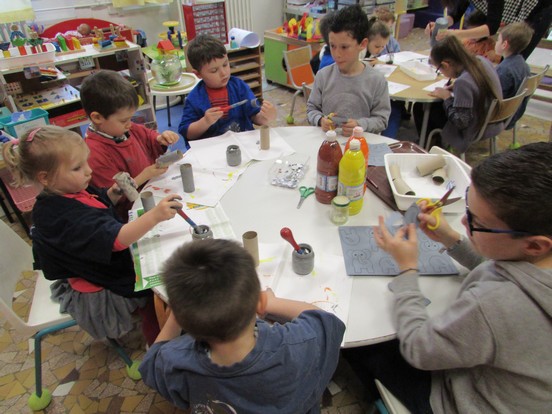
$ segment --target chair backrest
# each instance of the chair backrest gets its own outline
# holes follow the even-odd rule
[[[527,89],[526,96],[531,97],[535,92],[538,86],[547,72],[550,66],[546,65],[542,71],[533,75],[527,77],[521,87]]]
[[[513,97],[507,99],[499,100],[495,109],[493,116],[490,120],[490,123],[504,122],[508,124],[510,119],[514,116],[527,94],[527,89],[525,89]]]
[[[0,312],[10,323],[14,328],[19,328],[25,326],[25,322],[13,311],[12,306],[13,296],[18,282],[23,271],[32,271],[33,258],[31,247],[4,222],[0,219]]]
[[[283,52],[288,75],[293,87],[301,90],[303,82],[308,85],[314,83],[314,73],[310,64],[310,61],[312,57],[311,45],[307,45],[307,46],[294,49]]]

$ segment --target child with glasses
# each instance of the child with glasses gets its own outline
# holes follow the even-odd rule
[[[470,271],[464,279],[457,297],[444,312],[435,316],[428,315],[418,280],[418,244],[414,225],[401,229],[393,236],[386,230],[382,216],[375,233],[378,245],[393,256],[402,272],[388,285],[395,298],[394,313],[398,341],[355,350],[346,356],[365,378],[377,378],[413,412],[458,413],[479,412],[521,413],[552,412],[552,354],[549,347],[552,342],[552,221],[549,216],[552,209],[552,143],[541,142],[494,155],[484,160],[472,170],[472,183],[466,194],[466,214],[462,221],[466,229],[467,238],[453,230],[442,216],[440,226],[431,232],[428,227],[437,223],[424,204],[418,217],[421,229],[432,239],[443,244],[451,256]]]

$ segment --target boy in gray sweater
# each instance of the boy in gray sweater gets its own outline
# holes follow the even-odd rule
[[[395,366],[384,366],[380,358],[376,365],[370,362],[380,357],[370,347],[355,351],[352,359],[377,378],[413,412],[456,413],[548,413],[552,412],[552,286],[552,191],[552,143],[541,142],[494,155],[483,161],[472,170],[472,183],[466,193],[466,214],[462,221],[466,229],[467,239],[451,228],[442,215],[440,225],[432,232],[428,227],[437,223],[424,203],[418,216],[421,228],[430,238],[443,244],[451,256],[471,271],[464,279],[457,297],[443,313],[432,317],[428,315],[418,283],[417,257],[418,248],[414,224],[400,230],[393,236],[386,230],[382,217],[376,232],[377,244],[392,255],[402,271],[388,286],[395,296],[394,319],[397,327],[399,346],[395,355],[387,351],[385,358],[397,358],[398,349],[407,363],[399,373]],[[409,386],[413,377],[416,383]]]
[[[364,55],[368,44],[367,36],[369,27],[368,18],[359,5],[344,8],[336,12],[329,30],[329,45],[335,64],[325,67],[317,72],[312,92],[307,103],[307,117],[310,124],[322,127],[324,132],[341,126],[343,136],[351,136],[354,126],[361,126],[366,132],[379,133],[386,129],[391,110],[387,82],[382,74],[372,68],[370,64],[359,60],[359,53]],[[336,116],[332,121],[331,112],[343,119],[337,123]]]

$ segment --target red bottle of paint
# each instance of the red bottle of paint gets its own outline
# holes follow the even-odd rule
[[[335,131],[331,130],[326,133],[326,138],[321,145],[319,149],[317,161],[317,176],[315,192],[316,199],[321,203],[326,204],[330,204],[332,199],[337,195],[338,173],[339,163],[343,155],[340,145],[337,141],[337,137]]]

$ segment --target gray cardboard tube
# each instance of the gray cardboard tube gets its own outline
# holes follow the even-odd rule
[[[157,158],[156,163],[157,168],[165,168],[178,161],[183,158],[183,154],[180,150],[176,150],[162,155]]]
[[[444,168],[439,168],[432,173],[432,178],[434,183],[440,185],[444,183],[447,180],[448,176]]]
[[[270,131],[269,126],[265,125],[262,125],[260,129],[260,149],[262,150],[266,150],[270,149]]]
[[[140,192],[140,196],[142,203],[143,208],[145,212],[147,212],[154,208],[156,205],[155,200],[151,191],[145,191],[141,193]]]
[[[259,254],[258,237],[257,232],[253,231],[246,231],[242,236],[243,245],[244,247],[254,259],[255,267],[259,266]]]
[[[417,169],[420,175],[421,176],[425,176],[432,173],[436,170],[445,166],[446,162],[445,158],[441,155],[432,155],[417,164]]]
[[[113,178],[117,184],[129,201],[134,202],[139,198],[139,194],[134,186],[133,181],[128,172],[119,172],[113,176]]]
[[[406,184],[402,178],[399,167],[396,163],[389,166],[393,183],[398,193],[402,195],[415,195],[415,192]]]
[[[193,173],[192,165],[188,163],[187,163],[180,165],[180,170],[183,186],[183,188],[184,192],[189,193],[195,191],[195,187]]]

